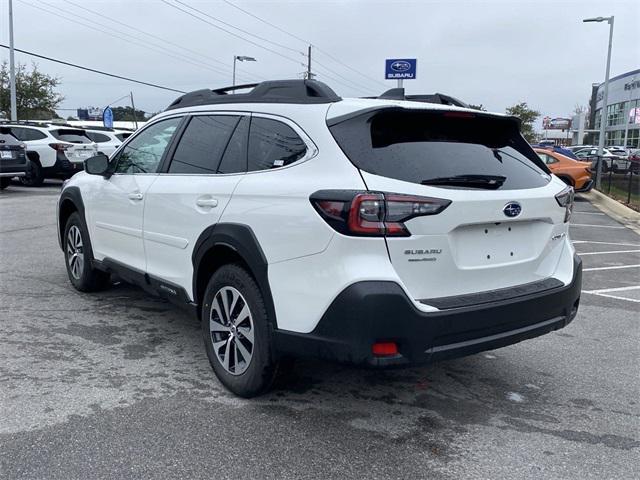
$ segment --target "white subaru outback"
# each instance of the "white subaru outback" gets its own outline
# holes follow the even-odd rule
[[[85,171],[74,176],[63,188],[57,209],[59,237],[71,283],[82,292],[107,287],[110,273],[188,308],[201,319],[206,352],[218,379],[234,393],[247,397],[266,391],[283,359],[303,355],[381,366],[432,361],[497,348],[563,328],[575,317],[580,299],[581,264],[567,235],[574,191],[553,175],[521,136],[517,119],[456,106],[454,100],[445,96],[406,97],[397,88],[376,99],[343,99],[317,80],[263,81],[247,93],[228,94],[238,87],[187,93],[124,142],[109,159],[101,154],[85,161]]]

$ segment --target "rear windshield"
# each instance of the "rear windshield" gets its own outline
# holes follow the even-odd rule
[[[15,137],[12,133],[11,129],[7,127],[0,127],[0,146],[5,145],[19,145],[23,143]]]
[[[91,143],[92,141],[86,134],[83,130],[69,129],[58,129],[56,130],[51,130],[52,135],[59,140],[68,142],[73,143]]]
[[[132,132],[126,132],[124,133],[120,133],[116,134],[116,137],[121,141],[123,141],[130,136],[131,136]]]
[[[421,183],[431,179],[465,175],[499,176],[506,177],[500,189],[517,189],[541,187],[549,183],[548,170],[519,133],[517,124],[513,119],[452,112],[414,111],[393,108],[364,113],[329,127],[333,136],[352,163],[360,169],[378,175],[414,183]]]

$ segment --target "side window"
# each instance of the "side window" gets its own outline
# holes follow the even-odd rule
[[[251,118],[248,155],[248,171],[255,171],[281,167],[288,165],[302,158],[306,152],[306,145],[290,126],[275,120],[257,117]]]
[[[217,173],[223,174],[242,173],[246,171],[247,163],[247,143],[249,131],[250,116],[243,116],[229,141],[219,167]]]
[[[545,164],[549,165],[558,162],[558,160],[551,156],[546,154],[540,154],[540,155],[545,163]]]
[[[47,135],[37,130],[29,128],[11,127],[12,134],[17,138],[22,141],[28,141],[39,140],[47,138]]]
[[[115,160],[117,162],[113,173],[127,174],[144,173],[152,173],[156,172],[163,155],[175,131],[183,118],[177,117],[157,122],[146,128],[141,132],[126,145],[123,148]]]
[[[93,142],[100,143],[105,143],[110,141],[110,137],[106,135],[101,133],[95,132],[86,131],[85,133],[87,137],[89,137]]]
[[[239,120],[239,116],[215,115],[200,115],[192,117],[176,149],[168,171],[170,173],[195,174],[215,174],[219,163],[231,136]]]

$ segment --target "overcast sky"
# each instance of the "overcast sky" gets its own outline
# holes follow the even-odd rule
[[[377,95],[395,83],[383,80],[385,58],[418,58],[418,79],[404,82],[409,93],[446,93],[497,112],[519,101],[526,101],[544,115],[570,116],[576,104],[587,104],[592,83],[604,80],[608,32],[607,23],[581,23],[583,17],[616,15],[611,70],[612,76],[640,67],[640,0],[439,1],[301,0],[229,0],[236,5],[318,47],[311,56],[319,62],[313,70],[342,96]],[[231,68],[233,55],[254,56],[258,62],[238,64],[238,83],[260,79],[295,78],[304,70],[306,44],[247,15],[221,0],[161,0],[14,0],[15,47],[81,65],[182,90],[219,87],[231,84]],[[61,78],[60,92],[66,97],[61,107],[70,108],[105,105],[133,91],[137,107],[149,112],[164,109],[178,94],[110,78],[37,59],[40,70]],[[258,39],[190,10],[192,14],[248,39],[237,38],[174,8],[166,2],[188,11],[188,5],[264,39]],[[8,0],[1,0],[0,40],[8,45]],[[19,62],[31,62],[30,56],[16,54]],[[98,12],[99,16],[77,7],[72,2]],[[8,52],[0,48],[0,59],[8,59]],[[335,62],[334,57],[362,74]],[[107,16],[134,28],[110,21]]]

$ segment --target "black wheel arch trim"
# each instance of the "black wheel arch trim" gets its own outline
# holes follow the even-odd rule
[[[268,278],[268,263],[258,240],[252,229],[248,225],[236,223],[218,223],[208,227],[203,231],[194,245],[192,256],[193,272],[193,299],[195,304],[200,304],[202,299],[198,298],[198,290],[197,285],[199,268],[202,264],[202,260],[208,251],[218,246],[224,246],[233,250],[244,260],[262,292],[269,320],[273,323],[272,327],[277,328],[277,322],[274,304]]]
[[[79,213],[84,226],[87,232],[89,232],[88,226],[86,220],[84,204],[79,187],[73,186],[64,188],[64,189],[61,193],[58,202],[57,214],[58,236],[58,242],[61,249],[64,250],[63,239],[65,227],[61,222],[62,208],[61,208],[65,202],[71,202]],[[93,258],[93,254],[90,243],[89,241],[90,258]]]

